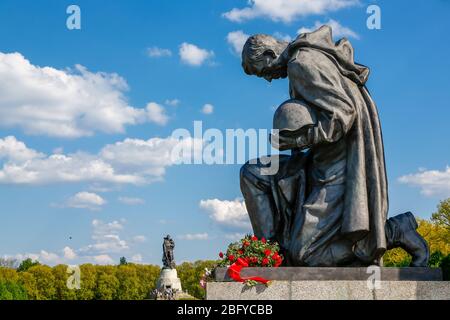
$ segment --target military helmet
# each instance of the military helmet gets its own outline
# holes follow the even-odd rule
[[[284,102],[278,107],[275,113],[273,121],[273,129],[276,129],[280,131],[280,134],[292,134],[308,126],[312,126],[316,124],[316,117],[315,113],[308,105],[305,101],[296,99],[292,99]]]

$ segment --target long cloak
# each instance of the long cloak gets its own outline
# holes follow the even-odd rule
[[[330,27],[324,26],[314,32],[302,34],[289,45],[288,50],[289,59],[288,72],[293,72],[290,88],[292,98],[302,98],[324,116],[317,129],[314,143],[334,143],[345,136],[348,142],[347,153],[347,167],[344,205],[340,233],[355,243],[354,252],[360,260],[370,263],[379,260],[386,249],[385,224],[387,218],[388,206],[387,183],[381,127],[376,106],[365,86],[369,73],[368,68],[354,62],[353,48],[347,39],[343,39],[334,44]]]

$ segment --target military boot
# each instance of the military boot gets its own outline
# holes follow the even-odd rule
[[[412,256],[412,261],[410,265],[412,267],[426,267],[429,259],[429,248],[427,243],[416,230],[418,226],[415,218],[411,211],[388,219],[386,222],[385,227],[387,242],[387,249],[391,249],[399,247],[403,249]]]

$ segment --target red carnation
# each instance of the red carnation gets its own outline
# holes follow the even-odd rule
[[[265,249],[267,250],[264,250],[264,253],[266,257],[269,257],[272,253],[273,252],[269,249]]]
[[[262,243],[266,243],[266,239],[263,237],[262,236],[261,241]]]
[[[220,252],[219,255],[220,258],[223,258],[224,256],[223,252]]]
[[[238,250],[238,254],[242,255],[243,253],[243,251],[242,250]]]
[[[276,253],[271,257],[274,259],[275,263],[275,265],[273,266],[277,267],[281,265],[282,261],[282,257],[278,255],[280,254]]]
[[[250,260],[251,262],[256,264],[258,262],[258,258],[256,257],[251,257]]]
[[[250,245],[251,244],[247,241],[244,241],[243,244],[244,247],[246,247]]]
[[[230,262],[233,262],[235,259],[234,255],[229,255],[228,258]]]
[[[275,265],[273,266],[278,267],[281,265],[282,261],[281,257],[279,260],[278,258],[275,262]]]
[[[259,239],[255,236],[252,236],[251,239],[252,241],[256,241]]]
[[[265,266],[269,264],[269,259],[268,258],[264,258],[262,261],[262,265]]]

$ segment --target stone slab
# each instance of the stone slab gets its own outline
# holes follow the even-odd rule
[[[241,283],[235,282],[207,282],[206,300],[210,300],[450,300],[450,282],[446,281],[380,281],[377,289],[370,287],[367,281],[327,281],[325,280],[313,281],[274,281],[270,286],[258,285],[250,288]]]
[[[242,277],[260,276],[269,280],[292,281],[300,281],[307,280],[311,281],[356,280],[365,281],[374,272],[365,267],[338,267],[334,268],[316,267],[312,268],[308,267],[280,267],[278,268],[244,268],[241,273]],[[440,268],[422,268],[412,267],[398,268],[380,267],[380,280],[389,281],[442,281],[442,272]],[[216,268],[214,271],[214,281],[234,281],[227,275],[227,268]]]

